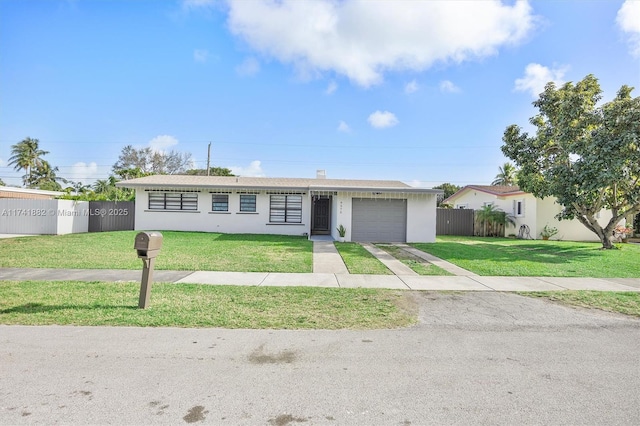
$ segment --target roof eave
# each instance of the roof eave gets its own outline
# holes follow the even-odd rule
[[[144,183],[128,183],[126,181],[116,183],[116,186],[134,189],[192,189],[196,188],[209,189],[255,190],[274,191],[343,191],[397,193],[412,193],[435,194],[443,193],[443,191],[438,189],[419,188],[411,187],[396,187],[350,186],[315,185],[305,186],[265,186],[234,184],[217,185],[197,184],[166,184]]]

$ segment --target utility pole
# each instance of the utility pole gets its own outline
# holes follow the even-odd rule
[[[209,142],[208,147],[207,165],[207,176],[210,176],[210,164],[211,146],[211,142]]]

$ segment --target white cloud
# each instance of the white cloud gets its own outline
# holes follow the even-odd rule
[[[65,174],[65,178],[72,181],[77,182],[81,182],[86,185],[92,184],[97,179],[102,178],[109,173],[107,170],[99,170],[97,163],[93,162],[88,163],[82,162],[78,162],[73,164],[69,173]]]
[[[292,0],[264,1],[228,0],[228,25],[231,32],[245,41],[256,51],[293,65],[304,74],[311,75],[327,71],[346,76],[357,84],[366,87],[380,83],[384,72],[401,70],[420,71],[427,69],[436,62],[457,63],[496,55],[501,47],[521,42],[533,30],[536,19],[527,0],[519,0],[510,5],[498,0],[478,1],[403,1],[401,8],[396,1],[342,0]]]
[[[544,90],[545,85],[549,82],[553,81],[556,85],[560,85],[564,83],[563,78],[568,68],[565,66],[558,68],[551,69],[536,63],[529,63],[525,69],[525,77],[516,80],[514,90],[524,92],[529,92],[536,99]]]
[[[626,0],[617,13],[616,22],[622,31],[627,34],[632,55],[640,57],[640,1],[634,0]]]
[[[256,58],[252,57],[247,57],[241,64],[236,67],[236,71],[239,75],[244,76],[252,76],[257,74],[260,70],[260,64]]]
[[[264,177],[265,175],[261,167],[261,161],[256,160],[251,162],[249,166],[245,167],[239,166],[231,166],[229,167],[233,174],[235,175],[247,177]]]
[[[6,162],[1,158],[0,159],[0,167],[1,167],[5,166]]]
[[[393,113],[386,111],[382,112],[380,111],[376,111],[368,117],[368,121],[372,127],[377,128],[385,128],[395,126],[399,121]]]
[[[351,131],[351,129],[345,121],[340,121],[338,126],[337,129],[338,131],[346,133],[350,133]]]
[[[193,54],[194,60],[194,61],[200,63],[206,63],[209,57],[209,53],[208,50],[204,49],[195,49]]]
[[[337,89],[338,87],[337,83],[334,81],[330,81],[325,91],[325,94],[330,95],[334,93]]]
[[[405,93],[408,94],[414,93],[419,90],[419,86],[416,81],[417,80],[412,80],[412,81],[406,84],[404,90]]]
[[[461,92],[461,89],[452,82],[448,80],[444,80],[440,82],[439,87],[440,91],[446,93],[457,93]]]
[[[159,135],[152,139],[149,143],[149,147],[151,147],[153,151],[158,152],[164,152],[169,148],[178,144],[178,140],[174,137],[169,135]]]

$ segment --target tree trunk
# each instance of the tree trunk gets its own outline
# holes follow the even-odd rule
[[[612,249],[614,248],[612,240],[614,228],[621,218],[619,215],[614,215],[607,225],[603,229],[597,220],[594,215],[590,214],[583,215],[576,215],[576,218],[586,227],[597,235],[602,244],[602,249]]]

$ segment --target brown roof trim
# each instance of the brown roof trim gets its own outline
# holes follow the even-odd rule
[[[529,194],[526,192],[520,190],[518,186],[500,186],[478,185],[467,185],[443,201],[445,203],[454,199],[464,192],[473,190],[490,194],[500,197]]]

